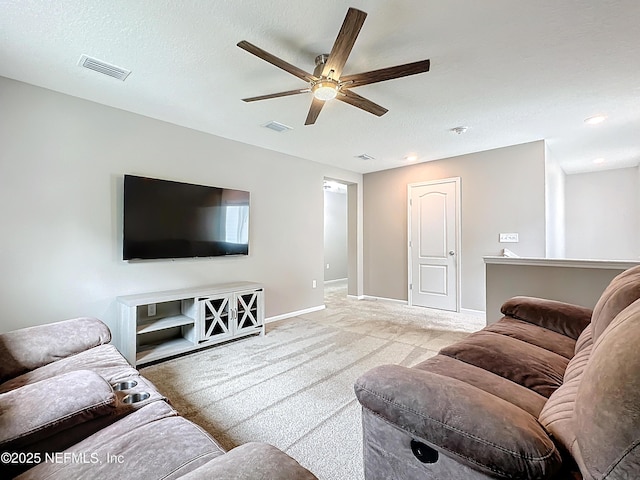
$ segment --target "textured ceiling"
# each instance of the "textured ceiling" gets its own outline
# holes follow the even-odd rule
[[[638,165],[640,151],[640,1],[528,0],[360,0],[323,2],[302,0],[204,0],[178,1],[0,0],[0,75],[235,140],[363,173],[405,165],[408,154],[415,154],[420,162],[532,141],[546,139],[551,154],[567,173]],[[311,99],[310,93],[246,104],[240,98],[306,87],[304,82],[236,47],[237,42],[244,39],[307,71],[313,71],[315,55],[329,52],[349,6],[369,13],[342,74],[350,74],[430,58],[431,72],[357,88],[353,90],[390,110],[379,118],[341,102],[327,103],[314,126],[303,126]],[[76,66],[81,53],[133,70],[124,83]],[[274,119],[294,128],[281,134],[260,126]],[[597,126],[585,125],[584,118],[600,113],[607,114],[608,120]],[[453,134],[449,129],[462,125],[470,127],[464,135]],[[373,161],[353,158],[364,153],[374,156]]]

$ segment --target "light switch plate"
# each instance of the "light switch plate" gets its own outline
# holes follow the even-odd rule
[[[518,233],[500,233],[499,236],[499,242],[502,243],[518,243],[519,241]]]

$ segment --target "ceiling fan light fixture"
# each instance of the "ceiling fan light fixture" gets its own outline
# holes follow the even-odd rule
[[[337,96],[339,84],[335,80],[329,79],[322,79],[316,82],[311,86],[311,90],[315,98],[319,100],[326,101],[334,99]]]

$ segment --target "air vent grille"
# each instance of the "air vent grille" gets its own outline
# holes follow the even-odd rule
[[[128,77],[131,71],[88,56],[83,54],[78,62],[79,66],[98,72],[123,81]]]
[[[281,123],[275,121],[271,121],[261,126],[268,128],[277,132],[282,132],[292,130],[292,127],[290,127]]]
[[[374,160],[374,157],[365,153],[361,154],[354,157],[363,160]]]

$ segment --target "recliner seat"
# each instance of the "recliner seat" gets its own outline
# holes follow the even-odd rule
[[[394,479],[577,479],[631,479],[640,477],[640,355],[637,348],[640,331],[640,267],[635,267],[616,277],[603,293],[594,310],[555,301],[516,296],[502,306],[503,319],[444,349],[437,355],[411,368],[394,365],[379,366],[357,379],[355,389],[363,414],[365,476],[367,480]]]

